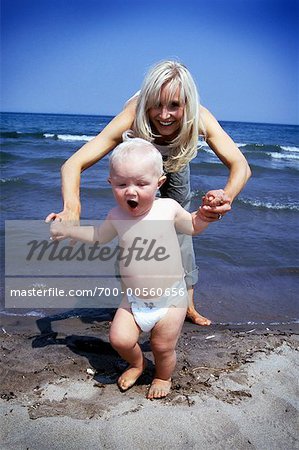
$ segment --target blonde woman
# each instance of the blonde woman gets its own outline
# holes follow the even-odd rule
[[[166,181],[160,188],[161,196],[172,198],[180,203],[185,209],[189,208],[191,199],[189,162],[196,156],[199,136],[203,136],[208,145],[229,170],[229,175],[226,185],[221,189],[209,191],[203,198],[205,220],[209,222],[221,219],[231,208],[231,203],[243,188],[251,174],[247,161],[233,141],[210,112],[199,103],[197,88],[189,71],[183,64],[175,61],[162,61],[151,68],[144,80],[140,92],[127,102],[123,110],[92,140],[87,143],[66,161],[62,167],[62,189],[64,208],[60,213],[50,213],[45,220],[49,222],[56,219],[72,221],[78,221],[80,217],[80,173],[101,159],[121,142],[124,133],[130,130],[132,135],[151,141],[161,153],[163,158]],[[193,295],[198,276],[192,244],[190,237],[186,236],[181,240],[181,250],[189,298],[189,305],[186,318],[198,325],[210,325],[210,320],[200,315],[195,309]]]

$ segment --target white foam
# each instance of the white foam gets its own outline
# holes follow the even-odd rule
[[[284,151],[291,152],[299,152],[299,147],[293,146],[281,146],[281,147]]]
[[[299,323],[299,319],[294,319],[289,321],[283,322],[285,321],[277,322],[266,322],[262,321],[254,322],[256,321],[240,322],[225,322],[213,323],[216,325],[222,325],[241,326],[248,325],[252,326],[265,325],[269,326],[284,325],[290,325],[297,324]],[[250,330],[246,332],[249,333],[254,331],[256,330]]]
[[[1,315],[5,316],[22,317],[28,317],[26,316],[42,318],[47,316],[42,312],[36,311],[31,311],[21,314],[23,313],[18,313],[8,312],[4,310],[0,311],[0,317]]]
[[[215,154],[210,148],[206,142],[204,141],[199,141],[199,148],[204,150],[205,151],[209,153]],[[237,147],[243,147],[249,144],[245,143],[236,143]]]
[[[6,179],[2,178],[0,179],[1,183],[6,183],[19,181],[21,179],[18,177],[15,177]]]
[[[298,211],[299,209],[299,205],[285,204],[267,202],[263,202],[259,200],[251,200],[247,199],[239,198],[240,201],[245,204],[248,204],[255,207],[262,207],[267,209],[280,210],[293,210]]]
[[[63,135],[60,134],[56,136],[59,140],[68,141],[85,141],[87,142],[93,139],[94,137],[95,136],[79,135],[73,135],[69,134]]]
[[[88,142],[94,138],[94,136],[82,135],[62,134],[58,134],[57,137],[58,140],[69,141],[69,142],[78,141]],[[45,133],[42,135],[46,138],[55,138],[56,135],[52,133]]]
[[[40,311],[29,311],[31,312],[25,313],[25,316],[36,317],[45,317],[45,314]]]
[[[266,152],[267,155],[274,159],[294,160],[298,160],[299,159],[299,155],[291,154],[287,154],[275,152]]]

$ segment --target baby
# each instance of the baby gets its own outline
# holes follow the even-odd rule
[[[151,260],[134,258],[127,264],[120,259],[120,273],[126,293],[116,313],[110,328],[110,344],[129,365],[118,381],[119,388],[124,391],[133,386],[145,369],[146,362],[138,342],[140,331],[151,332],[150,342],[155,362],[155,376],[147,394],[149,399],[166,397],[171,388],[171,379],[176,363],[176,354],[175,349],[186,314],[188,299],[177,232],[192,235],[200,234],[208,225],[200,209],[190,214],[174,200],[166,198],[156,198],[156,192],[165,180],[161,155],[152,144],[142,139],[137,138],[127,140],[116,147],[110,158],[110,172],[109,179],[117,206],[110,210],[105,220],[99,227],[87,226],[72,226],[62,222],[54,221],[51,226],[52,238],[57,240],[68,238],[88,242],[106,243],[118,236],[120,247],[125,250],[130,248],[137,236],[143,242],[156,242],[163,246],[164,253]]]

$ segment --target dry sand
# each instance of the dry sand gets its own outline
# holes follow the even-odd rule
[[[48,450],[151,449],[228,449],[289,450],[298,449],[298,325],[259,327],[234,327],[213,325],[206,328],[185,323],[178,347],[178,362],[171,393],[167,399],[150,401],[144,398],[153,373],[152,363],[135,387],[124,393],[119,392],[115,382],[125,365],[108,344],[109,315],[91,320],[87,318],[69,317],[59,321],[44,319],[37,321],[33,318],[2,317],[1,344],[1,422],[2,437],[1,450]],[[148,360],[152,361],[148,334],[141,334],[142,347]]]

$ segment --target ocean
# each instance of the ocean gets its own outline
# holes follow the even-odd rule
[[[232,122],[221,122],[222,127],[230,134],[247,159],[254,174],[233,204],[232,211],[220,221],[211,225],[203,234],[194,238],[194,245],[197,263],[199,267],[199,281],[195,289],[195,302],[199,311],[217,324],[286,324],[298,321],[298,228],[299,206],[298,178],[299,170],[299,127],[290,125]],[[1,256],[1,291],[0,314],[32,315],[43,316],[50,312],[39,309],[16,310],[5,308],[4,297],[4,221],[19,220],[43,220],[51,211],[61,211],[60,170],[61,164],[86,142],[102,130],[113,117],[102,116],[9,113],[1,113],[1,120]],[[108,170],[108,156],[101,161],[84,172],[81,183],[82,219],[103,219],[115,202],[107,180]],[[191,163],[192,211],[198,208],[202,194],[211,189],[223,188],[227,179],[228,171],[204,142],[200,144],[200,149],[197,156]],[[83,313],[94,314],[93,310]],[[81,314],[79,310],[70,313]]]

